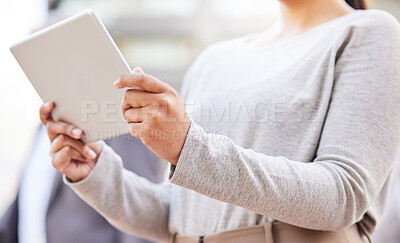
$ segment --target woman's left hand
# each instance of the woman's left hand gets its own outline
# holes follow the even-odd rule
[[[132,73],[122,75],[120,79],[113,84],[117,88],[130,88],[137,87],[141,89],[128,89],[125,93],[122,104],[122,112],[125,119],[129,125],[129,133],[133,136],[138,138],[158,156],[176,165],[190,126],[190,120],[186,112],[183,104],[177,92],[169,85],[150,75],[146,74],[139,68],[135,68]]]

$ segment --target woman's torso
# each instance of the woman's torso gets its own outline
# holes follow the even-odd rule
[[[207,48],[199,57],[189,70],[185,79],[182,94],[189,116],[207,132],[228,136],[238,145],[271,156],[282,156],[294,161],[311,162],[315,157],[328,108],[335,76],[335,64],[338,52],[342,44],[349,35],[352,23],[358,19],[369,17],[375,11],[356,11],[318,26],[288,41],[263,47],[255,47],[246,43],[247,37],[219,43]],[[218,201],[175,185],[172,189],[172,198],[169,223],[171,232],[177,232],[183,235],[207,235],[223,231],[259,224],[272,219],[243,208]]]

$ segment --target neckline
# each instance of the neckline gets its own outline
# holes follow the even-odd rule
[[[289,39],[282,41],[275,42],[270,44],[262,45],[259,46],[250,44],[248,42],[250,38],[256,34],[263,33],[261,32],[255,33],[247,35],[241,38],[239,38],[240,44],[246,48],[246,49],[259,51],[261,50],[274,48],[288,44],[309,35],[314,32],[322,28],[338,21],[346,18],[362,11],[367,11],[365,10],[359,10],[357,9],[352,11],[338,17],[331,19],[313,27]]]

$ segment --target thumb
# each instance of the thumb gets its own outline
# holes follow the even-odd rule
[[[144,72],[141,67],[137,67],[135,68],[134,68],[132,72],[135,73],[144,73]]]
[[[121,75],[120,79],[114,82],[113,85],[117,88],[119,89],[124,88],[133,88],[133,87],[137,88],[153,93],[161,93],[167,90],[171,89],[171,87],[165,83],[154,77],[143,72],[143,71],[140,67],[133,69],[132,73],[129,73]]]

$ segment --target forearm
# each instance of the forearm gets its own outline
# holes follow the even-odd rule
[[[258,213],[284,222],[302,227],[320,230],[338,230],[359,221],[369,206],[378,191],[379,183],[384,181],[385,175],[378,177],[368,173],[364,167],[358,161],[328,152],[312,163],[293,161],[283,157],[274,157],[243,148],[234,144],[232,140],[224,136],[206,134],[198,125],[193,122],[173,176],[171,182],[178,185],[198,192],[215,199],[246,208]],[[390,164],[385,167],[390,168]]]
[[[123,168],[121,158],[113,152],[111,148],[104,144],[104,148],[99,157],[97,164],[87,178],[77,183],[71,183],[64,177],[65,183],[71,187],[79,196],[109,221],[114,226],[124,232],[153,240],[164,242],[168,242],[170,235],[168,229],[169,189],[167,185],[156,185],[141,177]]]

